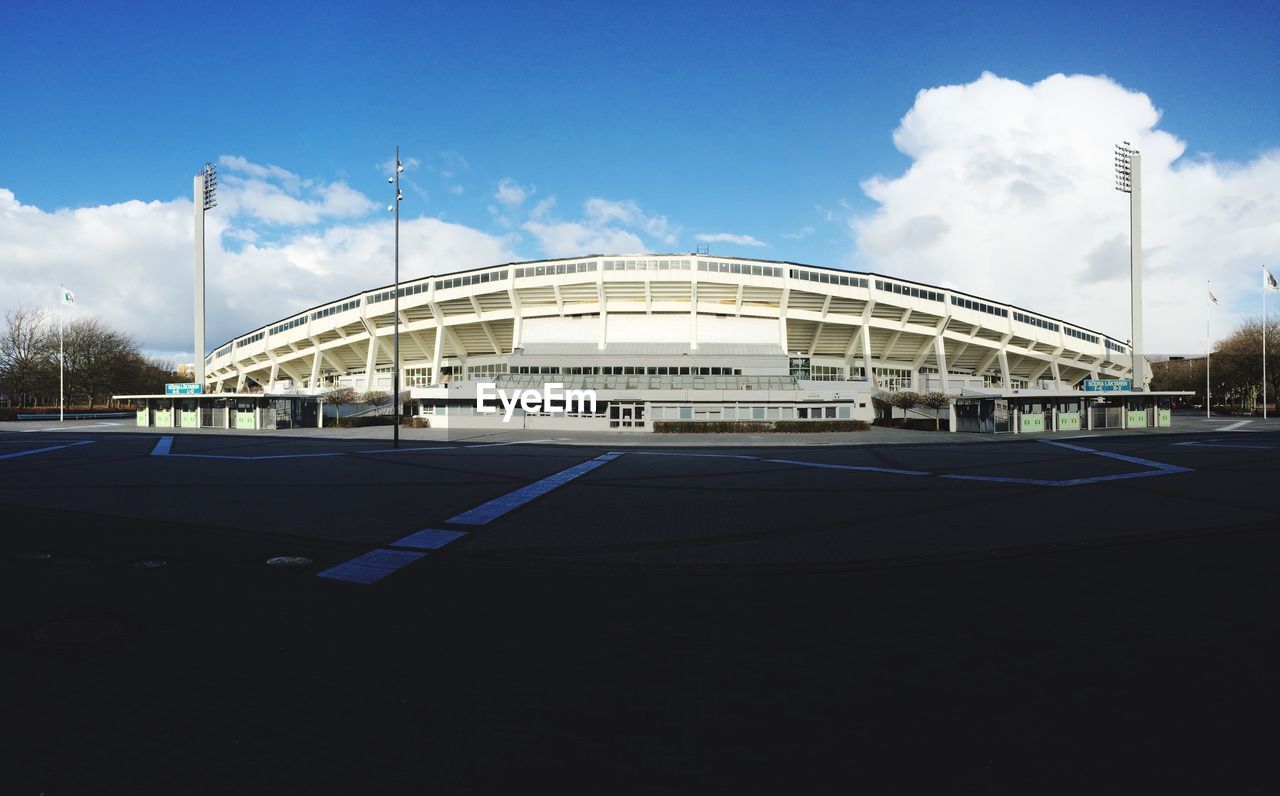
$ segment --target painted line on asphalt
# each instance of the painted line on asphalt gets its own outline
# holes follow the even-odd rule
[[[177,453],[172,452],[174,437],[165,435],[158,440],[150,455],[155,456],[181,458],[192,458],[247,461],[282,459],[328,457],[347,455],[343,453],[327,452],[299,454],[283,454],[254,456],[211,454]]]
[[[1274,446],[1227,443],[1214,439],[1203,441],[1190,441],[1175,443],[1172,445],[1181,446],[1210,447],[1252,449],[1274,449]]]
[[[486,524],[621,456],[622,452],[610,452],[574,466],[521,488],[449,519],[448,523],[466,525],[481,525]]]
[[[432,529],[422,529],[391,543],[391,547],[404,547],[431,550],[439,549],[452,542],[466,535],[465,531],[456,531]]]
[[[424,557],[427,553],[405,550],[376,549],[316,574],[319,577],[368,585],[379,581],[402,568]]]
[[[447,450],[458,450],[474,448],[483,448],[548,442],[551,440],[538,440],[468,445],[458,445],[380,449],[340,452],[325,452],[290,454],[254,455],[239,455],[184,453],[172,453],[173,436],[160,437],[151,454],[157,456],[245,461],[346,456],[358,454],[406,453]]]
[[[874,472],[912,476],[926,476],[931,474],[927,472],[903,469],[869,466],[860,466],[810,462],[782,459],[759,459],[764,462],[785,464],[824,469],[835,469],[870,472]]]
[[[755,461],[766,463],[784,464],[823,469],[833,469],[884,473],[901,475],[918,476],[931,475],[927,472],[894,468],[811,462],[799,460],[779,459],[739,454],[712,454],[656,451],[636,451],[636,455],[714,458]]]
[[[1170,470],[1180,472],[1187,472],[1189,468],[1158,462],[1148,459],[1113,452],[1094,449],[1065,442],[1050,440],[1040,440],[1044,444],[1068,449],[1157,469]]]
[[[24,429],[18,433],[54,432],[80,429],[119,426],[120,423],[107,422],[103,423],[75,426],[64,426],[41,429]]]
[[[1234,431],[1252,422],[1252,419],[1245,419],[1232,422],[1228,425],[1215,429],[1215,431],[1223,432],[1226,431]],[[1207,419],[1203,422],[1228,422],[1227,420]]]
[[[0,460],[11,459],[40,454],[63,449],[82,445],[93,444],[96,440],[82,440],[59,445],[4,454],[0,454]]]
[[[637,455],[700,457],[746,460],[823,469],[832,469],[914,476],[932,476],[955,480],[978,481],[1052,487],[1069,487],[1101,482],[1166,475],[1192,471],[1187,468],[1132,456],[1089,448],[1052,440],[1038,440],[1043,443],[1076,451],[1115,459],[1151,468],[1147,470],[1131,473],[1069,479],[1038,479],[1004,476],[945,474],[895,468],[834,464],[785,459],[767,458],[738,454],[711,454],[652,451],[638,451]]]
[[[551,442],[554,440],[530,440],[526,441],[514,441],[495,443],[465,444],[410,448],[406,447],[357,451],[362,454],[415,452],[445,450],[463,450],[477,448],[484,448],[545,443]]]
[[[1051,487],[1070,487],[1105,482],[1168,475],[1189,472],[1193,469],[1113,452],[1094,449],[1069,443],[1052,440],[1038,440],[1044,444],[1139,465],[1152,469],[1135,472],[1069,479],[1034,479],[1000,476],[987,476],[951,474],[939,476],[946,479],[1032,485]]]

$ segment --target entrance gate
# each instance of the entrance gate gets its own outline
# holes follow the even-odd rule
[[[609,429],[637,431],[642,431],[646,429],[645,410],[645,405],[641,403],[621,403],[613,402],[608,406]]]

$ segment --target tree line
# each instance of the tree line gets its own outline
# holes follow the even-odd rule
[[[94,318],[76,318],[63,326],[64,389],[66,404],[91,408],[110,403],[112,394],[163,393],[165,383],[181,380],[172,362],[143,356],[132,338]],[[57,319],[45,310],[19,308],[6,313],[0,331],[0,406],[27,407],[56,406],[59,400],[59,333]]]
[[[1263,326],[1261,320],[1250,320],[1243,323],[1233,332],[1214,346],[1208,366],[1209,387],[1214,406],[1233,407],[1243,410],[1255,408],[1261,402],[1263,371]],[[1206,359],[1198,358],[1152,363],[1152,390],[1189,391],[1196,393],[1191,403],[1204,405],[1206,384]],[[1270,320],[1267,325],[1266,342],[1267,354],[1266,371],[1268,404],[1274,403],[1280,395],[1280,321]]]

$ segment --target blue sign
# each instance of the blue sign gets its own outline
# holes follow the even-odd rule
[[[203,392],[202,385],[193,383],[167,383],[165,386],[165,395],[201,395]]]
[[[1085,392],[1106,392],[1127,391],[1131,390],[1132,379],[1086,379],[1083,384]]]

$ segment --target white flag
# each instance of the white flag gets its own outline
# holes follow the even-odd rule
[[[1280,291],[1280,286],[1277,282],[1275,276],[1271,275],[1265,266],[1262,267],[1263,279],[1263,289],[1269,291]]]
[[[67,289],[62,288],[61,304],[66,305],[75,305],[75,296],[73,292]]]

